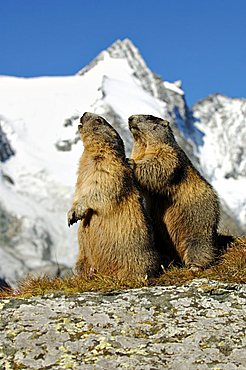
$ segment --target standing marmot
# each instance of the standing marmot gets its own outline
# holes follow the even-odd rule
[[[143,203],[141,196],[135,185],[132,170],[126,161],[123,142],[118,133],[100,116],[90,113],[85,113],[80,120],[79,130],[84,146],[84,151],[81,157],[80,162],[73,205],[68,214],[68,222],[69,226],[81,219],[78,231],[79,253],[76,265],[77,272],[88,275],[95,271],[101,274],[118,276],[118,278],[143,280],[148,277],[158,274],[161,264],[158,254],[154,248],[153,235]]]
[[[168,122],[160,118],[148,115],[134,115],[129,118],[129,127],[134,138],[134,144],[132,153],[133,165],[136,178],[144,192],[147,208],[154,225],[155,239],[158,250],[174,259],[177,254],[186,265],[192,267],[206,267],[213,261],[216,255],[216,246],[217,230],[219,219],[219,202],[216,194],[212,187],[200,174],[194,167],[182,149],[178,146]]]

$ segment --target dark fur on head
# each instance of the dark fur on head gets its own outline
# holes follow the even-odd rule
[[[145,140],[147,145],[150,144],[162,142],[160,143],[166,143],[170,144],[170,142],[175,143],[175,139],[172,130],[168,121],[161,118],[150,115],[133,115],[128,118],[129,126],[130,130],[135,140]]]
[[[125,157],[124,144],[120,136],[114,128],[102,117],[96,114],[88,112],[85,112],[80,119],[80,125],[78,125],[78,129],[82,140],[84,145],[88,151],[93,152],[98,152],[98,147],[100,152],[102,154],[110,148],[110,151],[114,151],[118,156]]]

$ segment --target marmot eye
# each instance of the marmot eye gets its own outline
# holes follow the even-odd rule
[[[100,124],[102,124],[102,119],[100,118],[96,118],[96,122]]]
[[[169,126],[169,122],[166,120],[161,120],[160,123],[163,127],[168,127]]]

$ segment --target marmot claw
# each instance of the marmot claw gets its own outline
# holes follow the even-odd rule
[[[67,217],[68,221],[68,225],[69,227],[78,221],[78,218],[76,216],[75,211],[76,210],[72,209],[68,212]]]

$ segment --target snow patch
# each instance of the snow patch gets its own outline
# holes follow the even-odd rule
[[[173,91],[178,94],[183,95],[184,95],[184,92],[179,86],[178,87],[176,83],[172,83],[165,81],[164,80],[163,84],[165,88]]]

